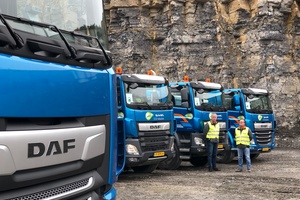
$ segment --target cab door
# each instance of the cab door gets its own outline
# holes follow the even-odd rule
[[[193,115],[191,107],[192,105],[190,101],[190,94],[188,86],[179,86],[175,87],[171,87],[172,100],[174,105],[173,109],[174,111],[174,115],[177,125],[177,132],[189,132],[193,131],[193,123],[194,123],[193,119]]]

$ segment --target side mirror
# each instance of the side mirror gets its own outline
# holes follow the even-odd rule
[[[188,94],[188,89],[186,88],[182,88],[184,89],[181,89],[180,93],[181,91],[181,98],[182,102],[188,102],[189,101]]]
[[[240,106],[236,106],[233,108],[237,111],[240,111],[241,109],[241,107]]]
[[[174,106],[175,104],[175,98],[172,94],[171,96],[171,100],[173,104]]]
[[[182,102],[181,106],[184,108],[189,108],[189,104],[186,100],[185,102]]]
[[[233,96],[233,100],[234,106],[240,106],[240,101],[239,96],[240,95],[236,94]]]

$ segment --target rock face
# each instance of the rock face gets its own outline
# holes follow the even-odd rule
[[[278,126],[278,135],[294,136],[299,133],[300,125],[300,75],[299,71],[300,65],[300,0],[170,0],[105,0],[106,12],[109,34],[109,47],[113,55],[114,65],[123,67],[123,71],[129,73],[146,73],[149,68],[173,81],[182,80],[184,75],[189,75],[192,80],[203,80],[208,77],[214,82],[222,83],[225,88],[232,87],[253,87],[264,88],[272,91],[272,105],[275,112]]]

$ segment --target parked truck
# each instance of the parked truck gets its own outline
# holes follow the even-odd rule
[[[117,117],[116,76],[112,68],[111,60],[102,46],[107,41],[103,13],[103,2],[99,0],[90,1],[86,0],[59,1],[49,0],[40,1],[30,0],[1,0],[0,5],[1,10],[0,17],[1,21],[0,26],[0,89],[1,93],[0,106],[0,199],[11,200],[28,199],[32,200],[47,199],[115,199],[116,191],[113,186],[123,166],[120,160],[117,167]]]
[[[225,103],[228,110],[228,122],[230,129],[230,133],[228,138],[231,149],[219,153],[218,157],[218,161],[226,163],[230,162],[237,154],[237,150],[235,140],[235,128],[238,127],[238,122],[241,118],[245,119],[246,126],[250,128],[253,134],[253,139],[250,145],[251,158],[254,159],[258,157],[260,153],[264,153],[269,152],[275,147],[275,137],[276,123],[270,101],[270,94],[267,90],[263,89],[251,88],[245,88],[243,89],[230,89],[224,90],[225,94]]]
[[[116,72],[120,74],[117,76],[118,110],[118,130],[123,132],[126,138],[126,168],[130,168],[137,172],[143,172],[150,173],[157,168],[157,166],[161,161],[173,158],[174,154],[174,123],[173,106],[167,80],[161,76],[141,74],[122,74],[122,69],[118,67]]]
[[[220,135],[218,149],[223,150],[229,148],[228,143],[227,112],[225,107],[223,104],[223,98],[222,87],[220,84],[201,81],[190,81],[186,75],[183,82],[176,82],[170,83],[171,92],[173,97],[174,108],[174,113],[177,125],[175,136],[175,148],[176,153],[174,158],[169,161],[163,162],[158,166],[162,169],[177,169],[180,165],[182,161],[188,161],[195,166],[204,166],[207,162],[207,154],[206,139],[203,132],[204,124],[209,121],[212,113],[217,113],[217,120],[220,126]]]

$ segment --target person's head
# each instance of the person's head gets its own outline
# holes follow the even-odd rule
[[[245,127],[245,120],[244,119],[240,119],[239,122],[239,126],[243,128]]]
[[[212,113],[211,116],[211,121],[212,123],[216,123],[217,121],[217,114],[216,113]]]

